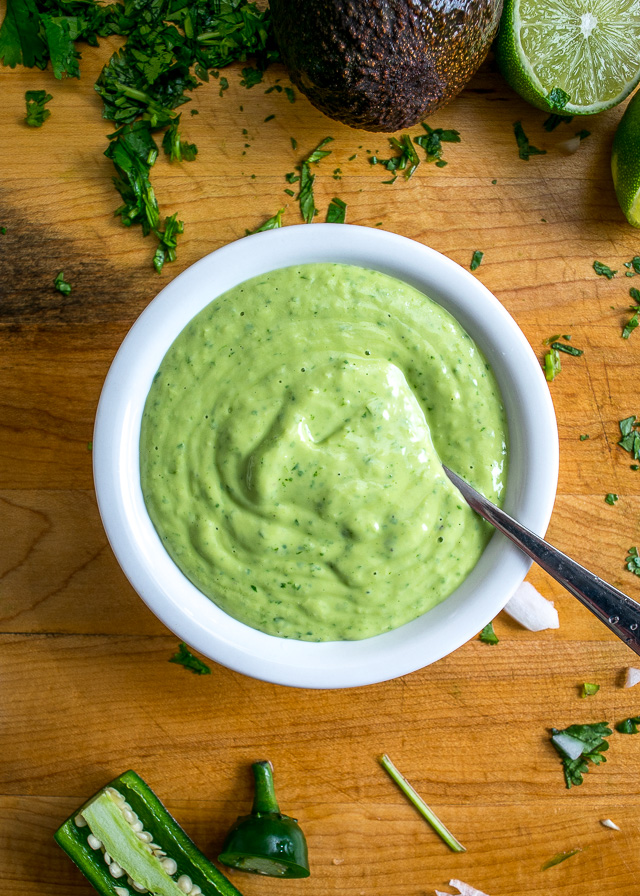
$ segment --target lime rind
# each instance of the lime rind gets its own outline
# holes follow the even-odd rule
[[[614,187],[619,204],[629,223],[636,227],[640,227],[640,91],[633,96],[624,113],[617,128],[612,147],[611,166]]]
[[[537,108],[566,114],[592,114],[613,107],[626,98],[640,81],[640,0],[507,0],[501,23],[497,49],[497,59],[505,78],[520,95]],[[552,106],[546,97],[553,88],[561,88],[571,98],[562,109]]]

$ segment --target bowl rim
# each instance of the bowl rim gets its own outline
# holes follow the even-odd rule
[[[375,228],[344,224],[301,224],[255,234],[226,245],[192,264],[162,289],[133,324],[115,356],[104,383],[96,415],[93,446],[94,481],[99,510],[110,545],[123,572],[146,605],[177,636],[210,659],[235,671],[273,683],[306,688],[345,688],[389,680],[423,668],[462,646],[498,614],[525,576],[532,562],[496,532],[472,572],[446,600],[419,618],[392,631],[360,641],[314,643],[282,639],[254,630],[223,612],[185,577],[167,554],[146,510],[140,485],[139,440],[142,412],[152,379],[171,343],[191,318],[214,299],[246,279],[283,267],[313,262],[345,263],[382,271],[418,288],[452,313],[480,347],[496,375],[506,408],[510,443],[505,509],[536,533],[544,536],[553,508],[557,483],[559,455],[557,427],[551,396],[539,362],[520,328],[495,296],[477,278],[446,256],[412,239]]]

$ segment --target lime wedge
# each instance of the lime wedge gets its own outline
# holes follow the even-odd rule
[[[499,66],[508,83],[525,99],[538,108],[569,115],[596,113],[615,106],[627,97],[640,80],[640,0],[505,0],[496,53]]]
[[[630,224],[640,228],[640,92],[637,92],[629,103],[619,124],[613,141],[611,163],[614,186],[620,206]]]

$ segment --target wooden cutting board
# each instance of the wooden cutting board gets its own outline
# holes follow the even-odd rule
[[[183,113],[184,135],[200,147],[197,162],[172,165],[160,157],[152,176],[163,215],[177,211],[186,224],[176,260],[159,277],[151,267],[152,244],[112,216],[119,203],[104,150],[110,126],[92,84],[116,43],[83,50],[82,79],[56,82],[48,71],[0,69],[0,289],[0,592],[2,685],[0,711],[0,890],[25,896],[81,896],[93,891],[51,839],[54,829],[82,800],[115,775],[132,766],[149,782],[203,849],[215,858],[227,827],[251,802],[250,761],[273,760],[282,810],[299,818],[309,839],[312,878],[284,883],[236,873],[232,880],[248,896],[283,895],[428,896],[457,877],[495,896],[580,896],[588,891],[620,896],[638,891],[640,737],[612,735],[607,764],[591,770],[582,787],[567,790],[547,729],[580,722],[615,721],[640,712],[640,691],[622,689],[625,670],[637,658],[560,588],[537,570],[529,578],[559,609],[561,629],[532,635],[501,614],[496,621],[497,647],[473,641],[431,667],[388,683],[345,691],[303,691],[255,681],[212,664],[212,675],[200,678],[168,662],[178,643],[130,588],[108,547],[93,497],[90,444],[99,390],[118,345],[137,316],[165,283],[197,259],[242,235],[284,206],[284,224],[300,223],[296,202],[284,193],[286,173],[325,136],[333,136],[332,154],[319,165],[315,194],[322,221],[331,196],[346,200],[349,223],[383,227],[432,246],[468,268],[474,249],[485,253],[477,275],[514,316],[540,358],[545,337],[568,332],[584,356],[563,358],[563,371],[550,386],[560,430],[560,480],[549,538],[634,597],[640,597],[640,581],[624,569],[626,550],[640,543],[640,476],[619,446],[618,420],[639,412],[640,333],[621,339],[632,280],[623,277],[623,263],[640,252],[640,235],[625,222],[615,200],[609,170],[610,146],[621,108],[545,133],[544,116],[513,95],[489,62],[460,97],[434,117],[431,125],[460,130],[462,143],[445,147],[446,169],[423,162],[411,180],[386,185],[387,173],[368,163],[369,154],[388,155],[387,136],[357,132],[327,119],[298,94],[295,103],[268,87],[289,82],[277,66],[252,90],[240,86],[240,65],[225,71],[231,87],[221,98],[217,82],[201,86],[192,97],[198,116]],[[376,761],[385,750],[466,846],[465,855],[453,855],[395,789]],[[24,126],[24,91],[43,88],[52,93],[51,117],[40,130]],[[520,160],[511,124],[517,119],[546,155]],[[592,131],[575,155],[564,156],[557,146],[583,126]],[[594,274],[594,258],[621,271],[611,282]],[[544,872],[540,867],[555,854],[578,848],[583,851]],[[74,289],[64,298],[51,285],[60,269]],[[579,698],[584,680],[601,684],[596,697]],[[618,833],[599,824],[608,817],[621,827]],[[603,501],[609,491],[620,495],[614,507]]]

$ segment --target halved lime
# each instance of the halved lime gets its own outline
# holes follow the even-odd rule
[[[536,107],[569,115],[596,113],[616,105],[626,98],[640,80],[640,0],[505,0],[496,53],[500,68],[507,81],[521,96]]]
[[[627,219],[633,226],[640,227],[640,92],[637,92],[628,105],[617,128],[612,147],[611,165],[614,185],[619,204]]]

